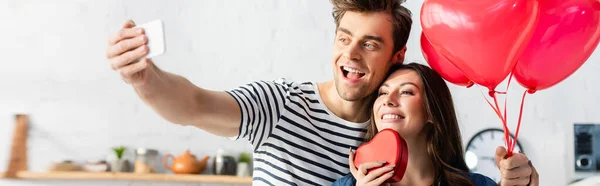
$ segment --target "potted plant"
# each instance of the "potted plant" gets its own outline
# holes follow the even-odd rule
[[[250,154],[245,152],[241,152],[243,153],[240,153],[237,166],[237,174],[235,175],[242,177],[247,177],[251,176],[251,171],[250,173],[251,168],[251,164],[252,158]]]
[[[128,172],[129,170],[129,162],[125,159],[123,159],[123,155],[126,149],[124,146],[120,146],[118,147],[113,147],[112,149],[116,156],[116,159],[112,160],[110,164],[111,170],[113,172]]]

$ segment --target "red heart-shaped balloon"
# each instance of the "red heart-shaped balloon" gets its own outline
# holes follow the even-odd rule
[[[540,17],[533,36],[515,68],[513,72],[515,79],[526,88],[532,90],[542,90],[551,87],[565,79],[578,69],[586,62],[597,47],[600,41],[600,1],[594,0],[545,0],[540,2]]]
[[[530,40],[536,25],[539,11],[538,2],[534,0],[425,0],[421,10],[421,23],[424,33],[436,50],[444,56],[465,74],[471,80],[492,90],[507,77],[514,67]]]
[[[425,59],[432,69],[433,69],[441,75],[447,81],[460,86],[466,86],[467,88],[472,86],[473,82],[469,79],[445,57],[438,52],[434,48],[424,34],[422,33],[420,38],[421,46],[421,50],[423,55]]]
[[[406,169],[408,161],[408,151],[406,142],[397,132],[391,129],[383,129],[374,136],[372,140],[358,147],[355,154],[354,163],[356,167],[364,163],[382,161],[387,161],[382,167],[388,165],[395,164],[394,172],[395,172],[393,177],[387,180],[389,182],[397,182],[401,181]],[[368,170],[370,172],[378,169],[379,167]]]

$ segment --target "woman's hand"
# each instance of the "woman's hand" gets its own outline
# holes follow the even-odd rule
[[[349,166],[351,173],[357,181],[355,186],[378,186],[383,184],[383,183],[394,175],[394,169],[395,165],[388,166],[380,167],[386,162],[385,161],[373,162],[364,163],[358,166],[358,169],[354,164],[354,152],[350,149],[349,158]],[[367,174],[368,169],[382,167],[378,169]]]

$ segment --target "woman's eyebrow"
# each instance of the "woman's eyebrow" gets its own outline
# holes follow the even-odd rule
[[[401,83],[400,86],[401,87],[407,85],[412,85],[416,87],[418,89],[420,89],[419,86],[418,87],[415,83],[409,82],[403,82],[405,83]]]

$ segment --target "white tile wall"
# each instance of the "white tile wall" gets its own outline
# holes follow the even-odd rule
[[[60,1],[24,0],[0,0],[0,124],[0,171],[4,170],[7,165],[13,127],[13,114],[23,112],[31,114],[32,120],[29,148],[29,164],[31,170],[44,171],[52,162],[67,159],[81,161],[106,158],[110,153],[109,148],[116,145],[156,148],[162,152],[180,153],[189,148],[197,155],[211,155],[220,147],[236,152],[251,151],[246,142],[232,142],[197,129],[170,124],[151,111],[119,77],[109,66],[104,56],[108,36],[117,30],[125,19],[131,18],[140,23],[163,18],[166,28],[167,54],[155,59],[155,63],[165,70],[185,76],[198,85],[206,88],[218,90],[230,89],[253,80],[269,80],[281,77],[301,81],[325,81],[331,78],[331,54],[334,31],[334,24],[330,14],[331,6],[328,1],[297,0],[293,1],[265,0],[245,1],[239,0],[167,1],[151,0],[109,1],[71,0]],[[572,150],[572,122],[600,122],[600,89],[595,81],[599,80],[600,52],[596,51],[587,63],[568,79],[553,88],[528,96],[525,108],[521,133],[521,143],[541,175],[541,185],[565,185],[573,179]],[[452,90],[457,104],[465,144],[474,133],[484,128],[500,127],[500,123],[477,90],[452,86]],[[118,181],[111,182],[71,181],[14,181],[0,180],[0,185],[205,185],[210,184],[185,184]],[[421,30],[418,17],[422,0],[406,3],[413,12],[414,23],[407,56],[408,61],[425,62],[420,52],[418,36]],[[515,120],[521,88],[514,82],[509,99],[509,120]]]

